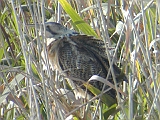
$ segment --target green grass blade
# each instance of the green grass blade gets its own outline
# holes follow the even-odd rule
[[[66,0],[59,0],[59,1],[61,5],[65,11],[70,17],[75,25],[76,25],[78,29],[82,31],[83,33],[87,35],[91,35],[97,37],[98,37],[94,30],[81,18],[71,6]]]

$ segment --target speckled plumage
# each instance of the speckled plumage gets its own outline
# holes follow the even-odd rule
[[[56,34],[52,37],[56,39],[53,41],[47,46],[49,59],[51,66],[61,72],[66,76],[80,79],[86,82],[93,76],[91,75],[97,75],[106,78],[108,72],[109,66],[109,64],[105,50],[105,45],[103,41],[101,40],[96,39],[91,36],[83,35],[81,35],[77,33],[72,35],[72,31],[70,30],[71,31],[66,33],[64,32],[58,32],[62,34]],[[52,25],[55,26],[56,24],[60,26],[62,30],[70,31],[64,27],[64,29],[61,24],[55,23],[51,23],[49,24],[47,23],[48,26],[50,31],[53,30],[52,34],[53,33],[58,33],[54,28],[54,26],[52,29]],[[102,91],[103,85],[104,84],[100,82],[95,80],[96,81],[91,81],[90,84]],[[113,65],[114,72],[116,76],[117,78],[121,72],[119,68],[115,65]],[[113,97],[115,97],[116,93],[113,89],[109,94]],[[82,81],[73,81],[78,85],[82,85]],[[108,79],[109,81],[113,83],[112,76],[110,75]],[[116,78],[117,82],[118,83],[123,80]],[[51,37],[53,36],[49,35],[48,39],[53,38]],[[80,88],[84,89],[84,85]],[[108,88],[107,85],[106,88]]]

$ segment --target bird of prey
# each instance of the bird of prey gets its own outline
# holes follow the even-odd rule
[[[85,90],[85,88],[83,85],[83,81],[86,82],[94,75],[97,75],[101,77],[106,78],[106,77],[108,73],[108,69],[110,68],[108,60],[106,53],[105,43],[101,40],[97,39],[92,36],[82,35],[74,31],[69,29],[58,23],[54,22],[46,22],[45,25],[46,29],[46,33],[45,35],[48,41],[52,40],[51,41],[47,46],[47,50],[49,59],[49,61],[53,69],[57,69],[59,71],[65,75],[63,76],[80,79],[82,81],[73,80],[73,81],[77,86],[81,86],[81,88]],[[113,64],[114,74],[115,74],[117,83],[121,81],[126,80],[126,79],[125,75],[123,78],[119,78],[121,71],[115,64]],[[90,84],[101,91],[103,87],[104,83],[94,80],[96,81],[90,81],[89,84]],[[113,89],[106,93],[108,94],[114,98],[116,97],[116,93]],[[114,84],[113,79],[111,73],[109,77],[107,80]],[[105,89],[109,88],[107,85]],[[91,94],[91,92],[88,93]]]

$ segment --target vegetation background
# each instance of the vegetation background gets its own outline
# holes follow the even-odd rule
[[[100,0],[48,0],[0,0],[0,120],[21,120],[25,119],[48,120],[78,120],[82,119],[87,120],[95,119],[104,120],[108,119],[119,120],[160,120],[160,98],[159,94],[160,84],[160,76],[159,74],[160,68],[160,1],[158,0]],[[46,21],[50,21],[59,22],[68,28],[73,29],[81,33],[94,36],[105,41],[108,55],[110,59],[122,69],[126,75],[129,81],[129,84],[123,83],[123,89],[120,85],[120,89],[124,91],[124,95],[123,100],[117,97],[117,103],[108,99],[102,103],[97,99],[98,91],[91,87],[90,90],[96,95],[91,100],[87,101],[83,99],[76,100],[75,96],[72,91],[72,87],[68,85],[66,80],[56,71],[51,71],[47,60],[43,60],[41,56],[41,50],[46,48],[46,40],[41,38],[38,34],[45,22]],[[42,23],[42,26],[38,27],[38,23]],[[44,71],[43,62],[46,66]]]

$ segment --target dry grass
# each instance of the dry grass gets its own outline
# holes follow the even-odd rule
[[[84,0],[70,0],[69,3],[75,11],[75,12],[67,6],[65,0],[59,0],[60,4],[57,1],[51,2],[52,0],[32,2],[28,0],[17,0],[13,1],[5,0],[0,0],[0,82],[0,118],[6,120],[15,119],[19,120],[24,119],[52,120],[69,119],[83,119],[87,120],[96,119],[104,120],[108,119],[112,119],[116,120],[120,119],[133,120],[156,120],[160,119],[160,108],[159,85],[160,81],[159,76],[160,66],[160,26],[159,28],[160,15],[159,10],[160,10],[158,1],[149,1],[141,2],[141,0],[127,2],[122,0],[110,0],[107,2],[105,0],[101,3],[97,0],[86,1]],[[101,103],[97,95],[89,100],[83,99],[82,98],[77,100],[72,88],[59,72],[51,70],[46,56],[45,60],[42,59],[41,54],[42,49],[46,47],[46,40],[38,36],[39,29],[36,23],[43,23],[48,20],[61,22],[63,25],[80,32],[100,38],[106,42],[106,52],[110,61],[114,61],[124,72],[129,80],[128,84],[124,83],[124,101],[118,94],[117,99],[118,103],[109,105],[109,103]],[[29,24],[35,24],[35,27],[29,27]],[[45,63],[46,70],[43,70],[43,65]],[[99,92],[90,87],[97,93]]]

